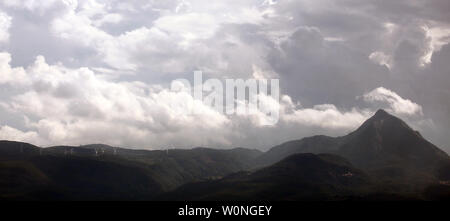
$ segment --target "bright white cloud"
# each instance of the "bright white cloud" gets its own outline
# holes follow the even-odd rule
[[[204,1],[181,2],[170,10],[161,11],[159,16],[149,25],[143,25],[114,36],[100,27],[106,23],[119,23],[125,19],[123,15],[116,13],[110,13],[106,10],[107,6],[92,0],[80,2],[78,7],[73,7],[52,21],[51,28],[54,35],[80,44],[97,52],[100,59],[111,67],[118,69],[135,71],[143,67],[157,72],[170,73],[176,73],[202,66],[208,69],[214,69],[222,67],[228,62],[229,56],[221,56],[223,45],[235,43],[228,42],[229,36],[216,36],[217,32],[225,25],[232,24],[262,24],[270,16],[274,16],[274,12],[270,8],[254,6],[253,1],[235,1],[236,4],[243,5],[237,11],[230,2],[209,2],[207,8]],[[215,48],[210,46],[214,44]]]
[[[72,69],[59,65],[49,65],[42,56],[38,56],[33,64],[26,68],[10,68],[10,57],[8,53],[2,53],[0,58],[3,76],[21,75],[22,81],[9,80],[0,82],[0,84],[9,84],[21,89],[15,95],[1,102],[0,106],[11,113],[25,118],[25,131],[16,129],[6,125],[2,125],[2,139],[24,140],[41,145],[66,144],[104,143],[149,148],[159,148],[175,144],[184,146],[213,145],[228,146],[247,138],[248,133],[268,130],[263,126],[268,117],[259,112],[235,116],[225,115],[202,103],[183,90],[177,92],[166,89],[158,85],[149,85],[142,82],[114,81],[97,74],[87,68]],[[355,128],[372,114],[373,110],[354,108],[349,111],[339,110],[335,105],[329,104],[317,105],[311,108],[304,108],[299,104],[294,104],[289,96],[283,95],[280,103],[268,96],[260,100],[267,108],[280,108],[279,124],[269,127],[275,137],[293,128],[314,128],[324,131],[349,131]],[[392,91],[382,88],[378,88],[363,97],[368,102],[380,101],[387,102],[396,114],[414,114],[421,111],[420,106],[399,96]],[[240,125],[246,121],[250,122],[244,129]],[[192,111],[186,111],[187,107]]]
[[[427,64],[431,63],[432,56],[434,52],[441,50],[442,47],[450,42],[450,27],[447,26],[449,25],[434,25],[433,27],[423,26],[423,28],[426,32],[426,36],[431,39],[429,43],[429,47],[430,49],[428,53],[421,59]]]
[[[374,1],[362,3],[350,0],[340,4],[330,0],[305,1],[243,0],[217,1],[195,0],[140,1],[63,0],[11,0],[0,2],[0,7],[5,7],[0,14],[0,50],[10,50],[0,54],[0,85],[5,93],[0,95],[2,113],[7,110],[18,119],[25,117],[26,121],[10,123],[9,115],[0,118],[3,134],[11,139],[25,138],[39,144],[74,144],[99,142],[148,148],[179,144],[183,146],[206,145],[270,145],[287,140],[320,133],[340,135],[353,129],[380,107],[385,107],[393,113],[416,119],[423,118],[420,95],[425,90],[408,93],[404,79],[414,82],[417,73],[431,65],[433,54],[449,43],[448,13],[439,13],[440,8],[401,1],[390,4]],[[222,115],[193,100],[189,94],[175,93],[155,84],[167,84],[173,74],[189,74],[194,70],[201,70],[211,76],[222,78],[280,78],[285,95],[280,103],[267,97],[262,98],[267,108],[281,108],[279,124],[273,127],[262,127],[268,119],[263,113],[234,116]],[[444,86],[435,88],[438,106],[446,102],[448,88],[444,77],[439,80]],[[199,116],[185,115],[180,104],[186,102],[190,108],[201,108],[203,114]],[[366,104],[356,104],[354,97],[380,85],[387,85],[396,91],[378,88],[362,96]],[[30,44],[30,35],[39,44]],[[301,101],[309,105],[302,106],[296,101]],[[434,108],[445,112],[449,108]],[[410,99],[401,98],[397,92]],[[120,76],[125,73],[134,76]]]
[[[10,65],[11,59],[11,55],[8,53],[4,52],[0,53],[0,84],[26,84],[28,83],[28,79],[26,75],[25,70],[22,68],[12,68]]]
[[[10,140],[26,142],[34,143],[38,142],[39,144],[39,135],[35,132],[24,132],[8,126],[1,126],[0,129],[0,140]]]
[[[395,114],[412,116],[417,115],[423,115],[422,107],[416,103],[415,103],[408,99],[404,99],[394,92],[382,87],[380,87],[375,89],[370,92],[363,95],[363,99],[368,102],[380,102],[388,105],[389,109]]]
[[[296,109],[292,110],[292,113],[283,115],[283,120],[294,123],[311,127],[316,127],[332,129],[344,129],[345,131],[353,129],[359,126],[363,122],[370,117],[373,112],[368,110],[359,110],[355,108],[349,111],[342,111],[338,110],[336,106],[331,104],[323,104],[321,105],[316,105],[312,108]]]
[[[164,136],[190,140],[190,132],[205,130],[219,134],[221,129],[228,123],[228,119],[219,113],[197,102],[188,94],[181,92],[173,92],[166,89],[162,89],[139,82],[114,82],[98,76],[88,68],[70,69],[60,65],[49,65],[40,55],[32,66],[26,68],[26,81],[31,82],[27,85],[13,81],[3,82],[19,87],[26,92],[17,94],[6,101],[1,101],[1,106],[11,112],[37,120],[27,122],[27,127],[39,135],[39,140],[35,141],[43,144],[101,142],[116,144],[136,144],[154,146],[160,146],[169,142]],[[15,69],[8,66],[7,62],[4,62],[2,75],[11,75],[15,72],[25,73],[23,68]],[[199,108],[200,115],[188,115],[180,104],[187,104],[189,108]]]
[[[376,63],[380,65],[383,65],[387,67],[387,68],[391,68],[392,64],[392,59],[391,57],[387,55],[382,52],[378,51],[374,52],[369,55],[369,59]]]
[[[0,11],[0,43],[8,41],[10,36],[9,31],[9,27],[10,29],[12,19],[9,15],[5,13]]]

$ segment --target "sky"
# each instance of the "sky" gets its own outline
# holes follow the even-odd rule
[[[342,136],[354,130],[378,109],[382,108],[404,120],[427,139],[446,151],[450,151],[450,0],[341,0],[231,0],[225,1],[189,0],[0,0],[0,139],[24,141],[43,146],[100,143],[131,148],[148,149],[187,148],[201,146],[220,148],[244,147],[265,150],[284,141],[320,134]],[[176,107],[179,102],[195,102],[191,94],[169,90],[173,79],[184,78],[191,79],[194,71],[203,71],[204,78],[231,79],[280,79],[280,100],[272,104],[281,111],[278,124],[268,126],[261,123],[264,117],[259,114],[226,115],[201,104],[194,106],[204,111],[199,114],[187,114]]]

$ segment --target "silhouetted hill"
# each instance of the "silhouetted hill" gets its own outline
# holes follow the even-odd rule
[[[403,191],[416,191],[415,188],[422,188],[431,183],[439,183],[444,176],[450,176],[442,174],[450,174],[450,170],[445,170],[441,169],[450,161],[449,156],[444,152],[431,143],[424,139],[420,134],[409,127],[406,123],[382,110],[378,110],[375,115],[366,121],[355,131],[345,136],[336,138],[324,136],[316,136],[288,142],[275,147],[270,150],[261,156],[256,161],[256,165],[270,165],[292,154],[299,153],[330,153],[339,155],[349,159],[353,165],[366,171],[376,178],[381,182],[396,185],[399,189],[403,188]]]
[[[111,161],[94,159],[95,158],[70,157],[58,155],[29,155],[0,161],[0,199],[29,200],[56,200],[60,199],[69,200],[112,200],[123,199],[132,200],[147,199],[157,194],[162,192],[162,188],[150,175],[144,168],[135,166],[124,162],[119,163]]]
[[[347,161],[343,158],[335,155],[327,154],[313,155],[315,154],[295,154],[271,166],[256,171],[252,173],[248,172],[242,172],[231,175],[223,179],[215,181],[209,181],[198,183],[186,184],[176,190],[161,197],[162,199],[189,200],[288,200],[342,200],[360,196],[365,194],[370,186],[370,178],[360,170],[355,168]]]
[[[173,189],[185,183],[213,179],[218,179],[225,175],[250,168],[250,163],[255,157],[261,155],[260,151],[239,148],[228,150],[216,150],[204,148],[197,148],[190,150],[177,150],[159,151],[133,150],[102,145],[91,145],[74,147],[68,146],[59,146],[47,148],[41,148],[25,143],[6,141],[0,141],[0,198],[15,199],[115,199],[150,199],[156,194]]]
[[[362,168],[377,168],[392,164],[400,164],[422,169],[435,167],[437,162],[450,159],[447,154],[423,138],[418,132],[413,130],[403,121],[389,114],[383,110],[379,110],[376,114],[365,122],[355,131],[344,137],[338,151],[341,155],[348,158],[357,165]]]
[[[329,137],[322,135],[318,135],[316,136],[308,137],[298,140],[289,141],[274,147],[256,159],[255,160],[255,166],[260,167],[267,166],[277,162],[293,154],[302,153],[332,153],[337,152],[338,148],[340,144],[340,138]]]
[[[193,182],[208,179],[217,179],[234,172],[251,168],[253,159],[262,154],[260,151],[241,148],[222,150],[203,148],[196,148],[188,150],[176,149],[147,151],[149,150],[137,150],[113,147],[105,145],[96,144],[76,147],[66,146],[58,146],[44,149],[45,153],[53,154],[55,153],[68,156],[91,157],[96,157],[100,159],[106,158],[110,160],[122,161],[126,161],[140,167],[145,167],[149,172],[162,187],[165,190],[170,190],[188,182]]]

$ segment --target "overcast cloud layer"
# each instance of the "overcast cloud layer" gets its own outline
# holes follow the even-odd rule
[[[226,148],[239,146],[264,149],[284,141],[319,134],[341,136],[355,129],[378,109],[383,108],[405,120],[430,140],[446,151],[450,150],[450,1],[446,0],[365,0],[330,1],[326,0],[293,1],[285,0],[232,0],[228,1],[184,0],[145,1],[93,0],[9,0],[0,2],[0,139],[19,140],[41,145],[103,143],[125,147],[155,149],[159,148],[205,146]],[[202,70],[206,78],[280,78],[281,102],[266,100],[267,104],[280,108],[280,120],[275,126],[263,126],[264,116],[259,114],[233,116],[220,113],[194,100],[190,93],[169,91],[170,81],[179,78],[192,78],[194,70]],[[201,110],[201,114],[191,115],[178,108],[180,102],[191,103],[192,107]]]

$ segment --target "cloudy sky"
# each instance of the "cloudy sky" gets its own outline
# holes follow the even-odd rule
[[[206,146],[227,148],[239,146],[264,149],[284,141],[317,134],[344,135],[356,128],[379,108],[383,108],[405,120],[430,140],[450,153],[450,0],[341,0],[235,0],[219,1],[197,0],[37,0],[0,0],[0,139],[19,140],[39,145],[104,143],[132,148],[156,148]],[[191,94],[169,91],[170,81],[179,78],[191,78],[195,70],[202,70],[206,78],[279,78],[281,98],[276,104],[280,109],[280,121],[274,126],[264,126],[260,115],[225,115],[201,105],[195,106],[204,110],[201,114],[191,115],[177,109],[175,104],[180,101],[193,102]]]

